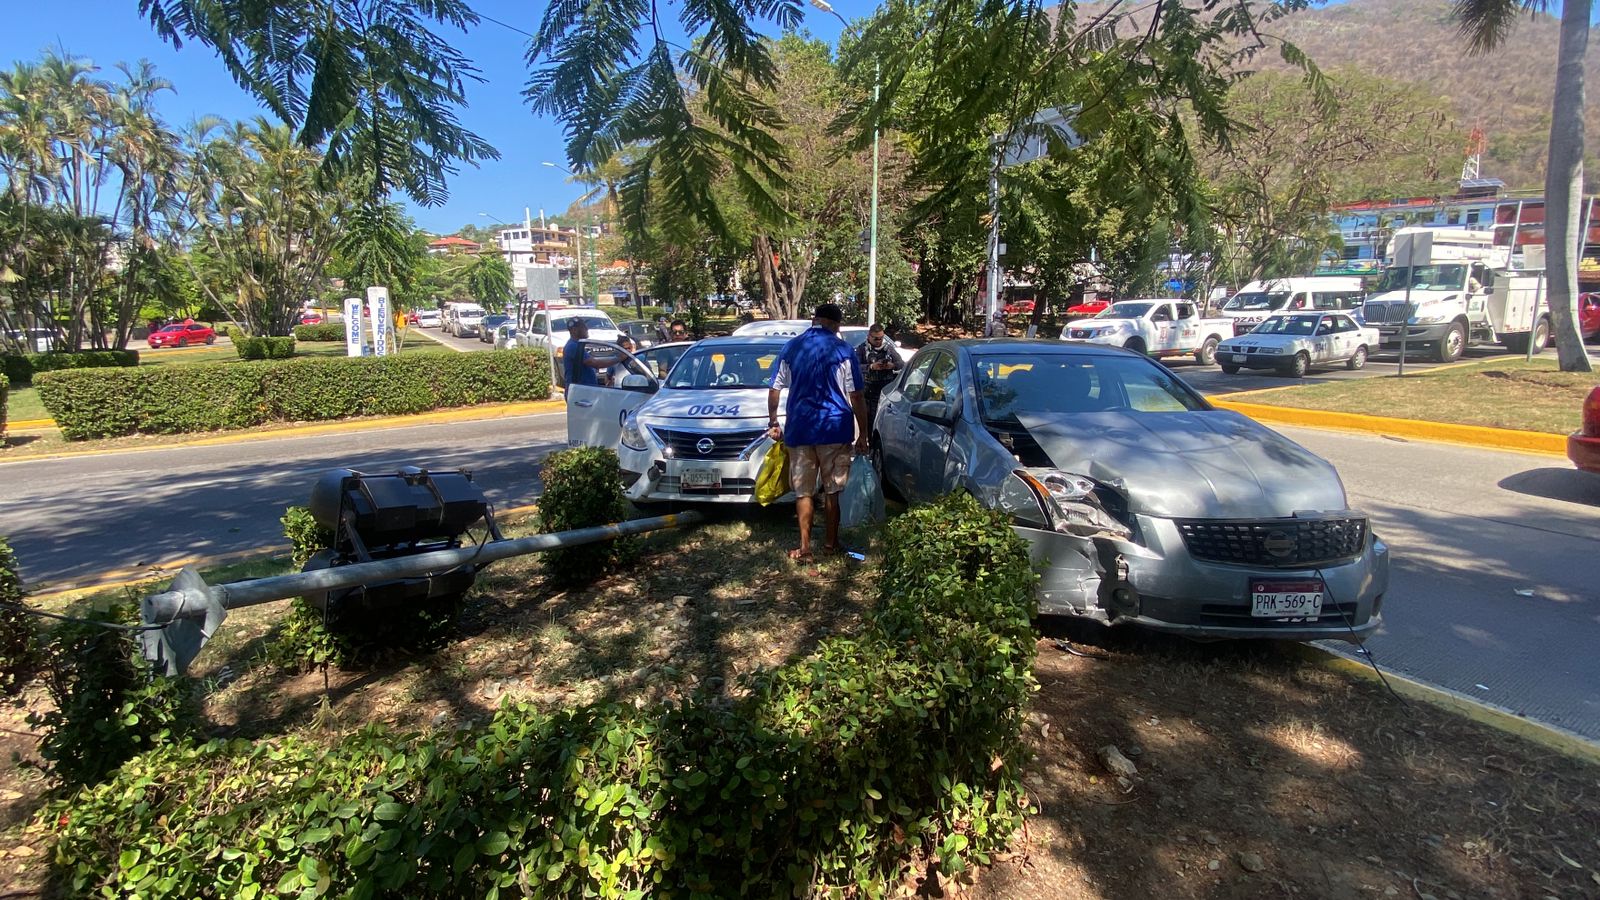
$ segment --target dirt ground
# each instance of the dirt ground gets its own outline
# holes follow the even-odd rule
[[[1314,666],[1277,648],[1184,642],[1077,629],[1046,621],[1036,671],[1040,685],[1025,737],[1037,755],[1025,779],[1039,807],[1011,855],[958,891],[985,898],[1524,897],[1600,897],[1600,768],[1577,763],[1430,707],[1397,702],[1372,684]],[[362,671],[286,674],[258,660],[284,607],[248,609],[231,616],[195,665],[206,686],[205,711],[217,734],[259,737],[287,732],[334,737],[374,720],[406,728],[449,727],[483,721],[508,695],[551,707],[597,700],[641,703],[679,695],[698,684],[737,693],[741,674],[806,653],[825,635],[854,630],[873,593],[872,551],[865,535],[853,542],[869,551],[866,565],[835,559],[799,566],[783,558],[794,537],[785,511],[766,511],[754,517],[646,539],[629,571],[575,592],[547,586],[536,561],[497,563],[473,591],[458,640],[434,655],[395,659]],[[0,708],[0,898],[35,896],[49,850],[48,833],[30,821],[52,783],[38,767],[23,707]],[[1123,786],[1095,757],[1109,743],[1131,757],[1139,772]],[[36,688],[24,695],[23,706],[47,702]]]
[[[1084,632],[1053,623],[1039,644],[1038,692],[1026,736],[1037,757],[1025,779],[1039,807],[1014,858],[986,872],[972,893],[983,898],[1244,898],[1269,897],[1542,898],[1600,897],[1600,770],[1427,705],[1395,699],[1376,684],[1312,665],[1278,648],[1189,643],[1150,636]],[[1106,770],[1096,753],[1113,744],[1134,761],[1139,773],[1124,784]]]

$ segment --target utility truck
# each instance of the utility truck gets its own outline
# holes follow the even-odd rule
[[[1468,346],[1504,346],[1515,352],[1527,352],[1530,340],[1538,352],[1549,342],[1550,323],[1543,270],[1543,247],[1525,247],[1525,269],[1512,269],[1508,247],[1496,247],[1491,232],[1460,229],[1404,228],[1396,231],[1391,244],[1391,257],[1380,284],[1358,312],[1363,324],[1378,328],[1384,349],[1397,349],[1402,345],[1428,349],[1436,362],[1455,362]]]

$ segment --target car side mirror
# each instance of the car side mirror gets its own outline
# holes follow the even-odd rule
[[[910,416],[934,423],[944,427],[949,427],[957,421],[958,416],[954,404],[944,401],[919,401],[910,406]]]
[[[656,384],[646,375],[630,372],[622,376],[619,383],[621,389],[653,392],[656,388]]]

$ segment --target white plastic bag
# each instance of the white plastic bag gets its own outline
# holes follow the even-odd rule
[[[841,526],[847,528],[856,528],[867,524],[884,521],[886,517],[884,498],[876,471],[866,455],[857,455],[852,462],[846,487],[840,496]]]

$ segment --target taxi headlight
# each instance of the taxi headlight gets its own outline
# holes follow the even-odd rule
[[[648,441],[636,417],[630,414],[625,421],[621,430],[620,441],[623,446],[636,451],[643,451],[649,448]]]

